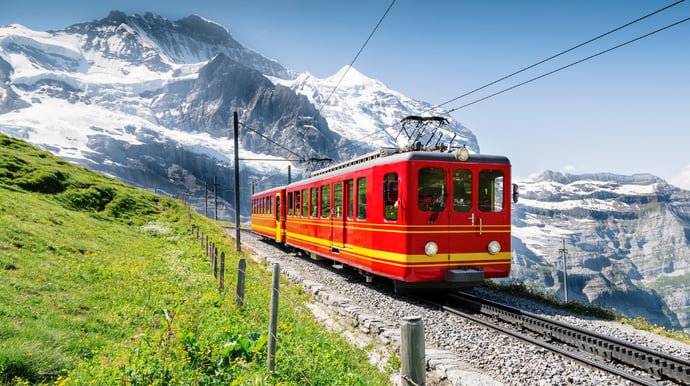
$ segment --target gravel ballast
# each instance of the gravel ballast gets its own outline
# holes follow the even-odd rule
[[[354,345],[371,348],[374,342],[376,349],[370,353],[371,360],[382,368],[387,366],[389,355],[398,355],[400,342],[400,323],[404,317],[421,316],[425,327],[427,374],[427,385],[628,385],[632,383],[621,378],[584,366],[543,349],[522,342],[463,319],[418,303],[406,297],[393,293],[389,285],[378,282],[368,283],[351,269],[334,269],[329,261],[316,262],[297,252],[291,252],[253,234],[243,232],[242,244],[255,252],[253,258],[270,263],[279,263],[283,275],[313,295],[312,313],[330,329],[343,335]],[[485,287],[476,287],[473,292],[477,295],[520,309],[549,317],[676,356],[690,359],[689,345],[619,323],[578,316],[521,298],[502,294]],[[399,384],[399,380],[393,379],[394,383]]]

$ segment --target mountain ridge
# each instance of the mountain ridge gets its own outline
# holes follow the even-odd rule
[[[250,182],[262,189],[287,183],[286,168],[291,165],[295,180],[306,174],[304,164],[285,160],[297,158],[331,158],[337,161],[384,147],[400,145],[395,139],[402,118],[408,115],[442,114],[441,110],[401,94],[347,66],[325,79],[296,73],[237,42],[226,28],[195,14],[174,22],[153,13],[129,16],[115,10],[103,19],[73,25],[58,31],[37,32],[18,25],[0,26],[0,131],[35,144],[64,158],[139,187],[184,196],[199,212],[205,212],[209,183],[217,177],[220,219],[234,218],[233,193],[239,187],[244,208],[248,208]],[[548,171],[534,178],[518,179],[522,196],[513,213],[513,277],[533,284],[554,295],[563,295],[557,251],[565,238],[573,257],[569,294],[584,302],[602,302],[622,312],[644,312],[661,324],[676,328],[690,325],[690,278],[688,242],[690,238],[690,194],[646,173],[624,176],[607,173],[576,175]],[[450,118],[446,138],[479,153],[479,144],[473,132]],[[233,185],[232,111],[238,111],[243,126],[240,135],[240,187]],[[334,89],[345,70],[349,74],[339,87]],[[276,139],[268,143],[261,135]],[[636,305],[634,298],[646,300]]]

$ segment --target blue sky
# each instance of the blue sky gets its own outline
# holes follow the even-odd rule
[[[651,173],[690,190],[690,21],[493,98],[456,111],[452,115],[476,134],[483,153],[506,155],[512,160],[515,175],[523,177],[549,169],[574,173],[608,172],[620,174]],[[439,104],[654,11],[675,1],[604,0],[558,1],[422,1],[398,0],[354,66],[361,72],[413,98]],[[112,8],[130,14],[151,11],[174,21],[193,13],[224,25],[240,42],[296,71],[327,78],[349,63],[389,5],[391,0],[353,0],[346,2],[311,0],[194,1],[190,2],[138,1],[24,1],[1,7],[0,24],[18,23],[36,30],[61,29],[72,24],[106,17]],[[689,17],[690,0],[546,64],[443,107],[454,108]]]

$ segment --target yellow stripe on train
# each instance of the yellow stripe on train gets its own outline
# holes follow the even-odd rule
[[[511,263],[511,256],[510,252],[501,252],[495,255],[490,255],[488,253],[465,253],[451,254],[449,258],[438,260],[439,258],[447,255],[438,255],[434,257],[430,257],[424,254],[403,254],[370,249],[361,247],[346,245],[344,249],[340,249],[340,253],[349,255],[365,260],[378,262],[402,267],[412,264],[416,267],[428,267],[454,265],[484,265],[507,264]],[[329,240],[288,232],[287,237],[291,238],[316,247],[331,248],[331,244]],[[488,260],[483,263],[482,260]]]

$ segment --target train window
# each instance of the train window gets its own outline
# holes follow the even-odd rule
[[[314,187],[310,189],[310,216],[314,218],[318,216],[318,188]]]
[[[347,218],[351,220],[352,218],[353,220],[354,197],[353,192],[353,180],[348,180],[346,181],[345,182],[346,196],[347,202]]]
[[[281,212],[280,208],[281,202],[281,198],[280,196],[276,196],[275,198],[276,206],[275,215],[276,221],[281,221],[280,212]]]
[[[457,212],[469,212],[472,207],[472,174],[470,170],[458,169],[453,172],[453,209]]]
[[[447,192],[446,185],[446,174],[444,168],[420,168],[418,175],[418,206],[421,211],[434,212],[439,212],[445,209],[446,205]]]
[[[288,192],[287,195],[287,214],[288,216],[292,216],[293,214],[293,203],[294,205],[293,198],[293,192]]]
[[[330,193],[330,185],[321,185],[321,218],[330,218],[330,201],[331,200]]]
[[[294,214],[297,218],[300,214],[301,206],[300,195],[300,191],[298,190],[294,192]]]
[[[302,192],[302,205],[301,216],[304,217],[308,217],[309,211],[308,213],[309,205],[309,200],[308,189],[303,189]]]
[[[384,176],[383,187],[384,217],[387,221],[397,221],[398,217],[398,177],[397,173],[388,173]]]
[[[365,220],[367,213],[367,183],[366,178],[359,178],[357,181],[357,219],[361,220]]]
[[[334,216],[335,219],[341,219],[343,215],[343,183],[335,183],[333,187],[334,203],[333,202]]]
[[[504,187],[504,176],[502,171],[498,170],[483,170],[479,172],[478,183],[479,187],[478,196],[478,206],[480,211],[485,212],[501,212],[503,209]]]

